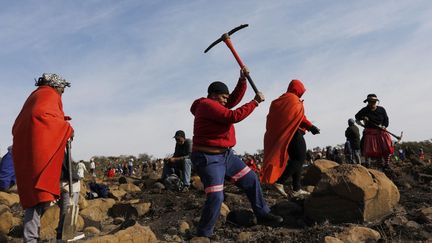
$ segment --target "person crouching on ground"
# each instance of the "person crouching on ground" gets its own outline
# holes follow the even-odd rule
[[[304,137],[305,131],[309,131],[314,135],[319,134],[320,130],[309,121],[304,114],[304,110],[303,101],[300,99],[306,90],[304,86],[300,80],[292,80],[289,85],[287,92],[272,102],[267,116],[266,131],[264,138],[264,163],[261,175],[261,182],[271,184],[284,196],[288,196],[283,187],[286,180],[291,176],[293,180],[293,196],[295,197],[310,194],[302,189],[300,184],[302,167],[306,159],[306,145]]]
[[[225,177],[230,178],[239,187],[245,191],[259,223],[266,224],[279,224],[283,221],[282,217],[278,216],[272,214],[263,197],[259,180],[255,173],[233,152],[232,148],[236,143],[234,124],[241,121],[251,114],[256,107],[264,100],[264,95],[258,91],[254,99],[234,110],[230,110],[241,101],[245,93],[247,86],[245,75],[248,71],[246,67],[241,70],[240,77],[234,91],[230,94],[228,88],[224,83],[217,81],[210,84],[207,98],[200,98],[194,101],[191,107],[191,111],[194,116],[194,124],[193,147],[191,157],[192,162],[196,169],[204,185],[206,196],[206,201],[203,208],[201,218],[198,226],[197,235],[207,237],[212,236],[215,224],[220,214],[221,205],[224,199],[223,190]]]
[[[62,103],[62,97],[65,87],[70,87],[70,83],[58,75],[54,74],[45,73],[34,83],[38,87],[27,99],[12,128],[13,140],[13,150],[12,148],[19,197],[21,205],[25,211],[24,218],[24,230],[23,234],[24,242],[37,242],[39,237],[40,218],[48,205],[53,201],[59,198],[60,194],[60,181],[61,171],[67,140],[73,136],[73,129],[69,123],[70,118],[64,115]]]
[[[176,141],[175,150],[173,156],[165,159],[162,176],[163,181],[171,174],[177,174],[181,178],[183,186],[182,191],[185,192],[189,190],[190,184],[191,171],[192,167],[192,163],[190,159],[190,155],[192,151],[192,143],[191,139],[185,137],[185,131],[179,130],[175,132],[174,138]]]

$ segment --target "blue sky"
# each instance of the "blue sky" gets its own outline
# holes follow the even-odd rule
[[[76,135],[73,146],[74,158],[87,160],[93,155],[114,155],[148,153],[161,158],[173,152],[174,144],[172,137],[177,129],[183,129],[188,137],[192,137],[193,117],[189,111],[192,100],[206,95],[207,87],[211,81],[224,80],[232,90],[239,75],[239,68],[228,49],[222,43],[204,55],[203,50],[223,33],[241,24],[248,23],[249,27],[234,34],[232,40],[243,61],[247,64],[258,88],[264,93],[266,100],[244,121],[236,125],[237,139],[236,149],[239,153],[254,152],[262,147],[266,116],[271,102],[285,91],[290,80],[295,78],[303,81],[307,89],[304,99],[306,115],[322,130],[318,136],[306,135],[308,147],[343,144],[346,121],[364,106],[362,102],[368,93],[376,93],[390,116],[389,130],[398,133],[403,130],[405,141],[426,140],[432,138],[431,118],[432,64],[432,1],[175,1],[36,1],[4,1],[0,3],[0,91],[0,151],[2,155],[12,140],[11,127],[25,100],[34,88],[34,80],[44,72],[59,73],[73,84],[63,95],[64,112],[73,118],[72,123]],[[249,88],[244,98],[245,103],[254,97],[253,90]]]

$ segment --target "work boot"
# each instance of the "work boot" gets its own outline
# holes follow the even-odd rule
[[[257,220],[258,224],[270,226],[278,226],[283,222],[283,218],[280,216],[270,213],[267,214],[263,216],[257,217]]]
[[[274,182],[273,186],[277,191],[277,192],[281,194],[282,196],[286,197],[289,195],[285,192],[284,187],[284,185],[283,184],[275,183]]]

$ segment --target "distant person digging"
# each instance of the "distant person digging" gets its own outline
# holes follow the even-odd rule
[[[377,105],[379,100],[375,94],[369,94],[363,102],[368,104],[355,115],[356,121],[358,124],[364,127],[363,136],[361,140],[362,146],[362,152],[366,160],[366,165],[369,166],[371,158],[379,160],[383,168],[389,168],[389,161],[394,151],[394,149],[390,135],[386,131],[389,124],[389,120],[386,111],[383,107]]]

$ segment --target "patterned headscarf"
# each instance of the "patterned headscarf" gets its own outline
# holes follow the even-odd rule
[[[54,88],[61,88],[70,87],[70,82],[67,81],[62,77],[56,74],[50,73],[43,73],[42,77],[40,77],[36,80],[35,78],[35,86],[47,85]]]

